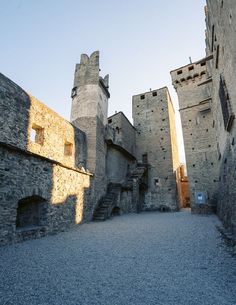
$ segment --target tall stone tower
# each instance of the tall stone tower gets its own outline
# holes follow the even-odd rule
[[[71,123],[86,133],[87,147],[87,160],[86,167],[94,174],[93,185],[93,200],[91,200],[95,206],[100,197],[106,192],[106,177],[105,173],[106,163],[106,151],[107,149],[105,141],[105,126],[107,123],[108,99],[110,96],[108,89],[109,87],[108,83],[109,77],[108,75],[103,78],[99,76],[99,52],[97,51],[89,56],[85,54],[82,54],[80,63],[76,65],[74,80],[74,86],[72,92]],[[90,207],[92,211],[94,207]]]
[[[218,182],[217,168],[218,158],[215,123],[212,112],[212,99],[209,85],[212,79],[208,77],[206,69],[206,61],[201,62],[190,64],[172,71],[171,70],[172,81],[178,95],[180,107],[180,112],[182,124],[186,158],[187,170],[189,179],[190,191],[190,197],[192,210],[196,212],[210,208],[216,204],[215,200]]]
[[[137,130],[136,145],[137,158],[139,162],[148,164],[148,189],[144,197],[144,204],[142,208],[145,210],[155,210],[164,206],[172,210],[177,209],[176,182],[175,171],[179,165],[179,162],[176,135],[174,110],[168,90],[166,87],[160,89],[140,94],[133,96],[133,114],[134,126]]]

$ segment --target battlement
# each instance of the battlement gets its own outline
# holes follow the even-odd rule
[[[86,53],[81,55],[80,63],[76,65],[74,79],[74,86],[72,90],[71,96],[72,100],[71,117],[71,122],[74,122],[76,119],[84,117],[94,117],[98,116],[105,126],[107,122],[108,102],[108,98],[110,98],[109,87],[109,75],[106,75],[104,78],[99,75],[100,70],[99,63],[99,51],[95,51],[89,57]]]
[[[192,63],[171,71],[172,83],[175,89],[177,90],[177,88],[181,87],[197,82],[203,81],[206,77],[206,62],[202,61],[204,62],[198,63]]]
[[[152,90],[142,93],[135,95],[133,95],[133,100],[137,100],[139,99],[143,100],[148,99],[162,95],[163,91],[165,92],[169,90],[168,89],[167,87],[162,87],[164,88],[160,88],[158,89]]]
[[[108,92],[109,84],[109,75],[106,75],[104,78],[99,75],[99,51],[94,51],[89,57],[86,53],[81,55],[80,63],[76,64],[74,80],[74,86],[72,90],[72,99],[77,93],[77,88],[86,85],[98,85],[98,83],[105,92],[108,97],[110,97],[109,90]]]

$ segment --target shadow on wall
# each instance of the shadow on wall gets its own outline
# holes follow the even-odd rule
[[[28,94],[4,75],[0,74],[0,161],[0,244],[30,239],[65,230],[73,225],[87,220],[89,212],[85,206],[89,203],[91,174],[86,173],[82,166],[85,166],[86,155],[85,146],[85,136],[68,122],[49,109],[45,106],[43,114],[46,120],[49,113],[55,117],[55,123],[61,122],[62,126],[55,125],[53,119],[50,123],[56,138],[58,130],[64,128],[65,133],[70,132],[74,138],[73,144],[74,148],[73,163],[69,164],[65,155],[65,161],[52,154],[44,152],[44,145],[50,145],[47,138],[54,138],[51,132],[42,127],[42,113],[37,113],[37,107],[32,107],[31,98]],[[63,139],[62,143],[51,143],[55,151],[62,149],[64,154],[66,139]],[[29,148],[29,142],[34,142],[35,147],[39,149],[40,154]]]

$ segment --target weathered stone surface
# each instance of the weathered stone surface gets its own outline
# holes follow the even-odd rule
[[[236,155],[235,143],[236,129],[235,121],[236,105],[236,78],[235,74],[236,64],[236,55],[235,57],[236,43],[235,35],[236,27],[236,22],[233,15],[236,10],[236,1],[221,1],[207,0],[207,6],[205,7],[206,23],[206,57],[198,62],[180,68],[171,72],[173,84],[177,91],[180,100],[181,116],[184,135],[187,164],[191,193],[191,199],[194,203],[193,191],[198,190],[208,191],[209,203],[205,208],[200,208],[199,212],[211,209],[213,204],[217,203],[217,213],[222,220],[226,228],[230,230],[236,237],[236,169],[235,165]],[[208,107],[209,111],[206,113],[203,107]],[[197,210],[196,204],[193,210]]]
[[[34,238],[64,230],[73,225],[91,219],[91,211],[89,207],[89,189],[92,175],[85,172],[81,167],[85,165],[86,157],[85,134],[73,126],[39,101],[29,95],[11,81],[4,76],[0,74],[0,88],[1,96],[0,103],[1,123],[0,150],[0,244]],[[33,211],[35,205],[35,222],[25,222],[25,226],[18,227],[19,221],[19,212],[26,220]],[[42,132],[41,142],[37,144],[37,138],[32,139],[29,134],[36,125]],[[22,200],[28,200],[31,204],[20,210],[20,204]],[[40,197],[44,208],[39,212],[40,205],[36,206]],[[65,151],[65,145],[70,144],[70,151]]]
[[[217,162],[218,158],[216,138],[216,131],[215,126],[213,123],[213,117],[211,103],[211,94],[210,96],[207,80],[206,65],[203,61],[203,64],[190,64],[170,72],[171,73],[173,84],[177,92],[179,100],[181,119],[183,131],[186,159],[187,170],[189,179],[191,206],[196,210],[198,205],[195,201],[195,196],[196,192],[208,192],[207,204],[216,205],[216,194],[218,185],[217,180]]]
[[[161,89],[133,96],[133,112],[134,126],[137,130],[136,137],[136,152],[138,162],[148,163],[148,189],[144,196],[144,204],[143,208],[146,210],[158,210],[162,204],[169,206],[173,211],[177,208],[176,185],[175,171],[178,165],[177,144],[177,140],[175,136],[175,129],[174,112],[170,97],[166,87]]]
[[[236,22],[233,16],[236,9],[236,5],[235,1],[216,1],[208,0],[206,10],[206,51],[208,56],[213,54],[213,59],[208,61],[207,69],[212,77],[212,104],[215,124],[217,131],[218,161],[218,179],[219,183],[218,188],[218,207],[217,205],[218,214],[226,227],[230,229],[236,238],[236,169],[235,165],[236,155],[236,150],[234,142],[236,135],[236,127],[234,118],[236,113],[236,77],[235,73],[236,65],[236,54],[235,56],[236,44],[235,34],[236,28]],[[223,82],[223,86],[221,86],[221,79]]]

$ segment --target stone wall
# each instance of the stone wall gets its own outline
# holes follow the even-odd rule
[[[0,146],[0,161],[1,167],[0,174],[2,182],[0,188],[0,244],[4,244],[24,240],[30,238],[34,238],[57,232],[62,231],[89,219],[91,211],[87,210],[88,203],[89,199],[90,175],[71,168],[68,168],[51,160],[14,148],[5,146]],[[21,200],[29,200],[31,207],[38,197],[41,201],[45,201],[45,205],[43,213],[40,217],[44,221],[30,226],[17,227],[17,211]]]
[[[131,124],[127,118],[123,113],[124,112],[118,112],[108,118],[108,126],[114,129],[115,134],[113,142],[122,147],[131,154],[135,156],[135,141],[136,131],[132,124]]]
[[[90,207],[90,190],[92,175],[85,171],[86,146],[84,133],[77,129],[39,101],[29,95],[18,86],[1,74],[0,79],[0,122],[1,126],[0,145],[0,176],[1,180],[0,187],[0,243],[4,244],[41,236],[64,230],[74,225],[91,219],[92,211]],[[33,128],[35,132],[34,137],[30,136]]]
[[[117,149],[117,147],[114,147],[110,145],[108,147],[106,161],[106,173],[108,181],[108,182],[119,183],[123,184],[126,181],[127,177],[134,165],[134,160],[130,159],[125,153]]]
[[[205,9],[206,17],[206,54],[208,59],[207,66],[209,74],[212,78],[211,88],[212,98],[213,115],[217,133],[218,161],[218,166],[219,170],[218,177],[219,185],[218,202],[217,211],[225,226],[236,236],[236,166],[236,150],[235,143],[236,131],[235,118],[236,108],[236,77],[235,73],[236,65],[236,41],[235,37],[236,25],[235,17],[236,5],[235,1],[218,1],[207,0],[207,5]]]
[[[218,157],[216,141],[216,131],[213,118],[211,96],[209,93],[209,85],[208,76],[206,72],[206,65],[204,61],[202,64],[190,64],[170,72],[171,73],[173,84],[178,94],[185,149],[187,170],[189,179],[191,208],[194,209],[200,206],[196,201],[196,195],[199,191],[206,195],[206,200],[205,204],[210,205],[216,205],[216,194],[218,185],[217,168],[217,163]]]
[[[0,137],[0,141],[37,154],[73,167],[78,167],[86,166],[86,143],[85,134],[80,130],[64,119],[37,99],[27,93],[3,75],[0,73],[0,92],[1,96],[0,103],[1,114],[0,119],[1,132]]]
[[[136,137],[136,153],[138,162],[148,163],[148,190],[145,195],[143,208],[147,210],[154,210],[158,209],[163,205],[168,207],[172,210],[177,209],[176,194],[176,181],[175,177],[172,150],[172,144],[174,140],[170,138],[175,134],[171,132],[171,123],[173,128],[175,122],[169,123],[173,118],[169,113],[171,105],[168,89],[166,87],[161,89],[133,96],[133,114],[134,126],[137,130]]]

